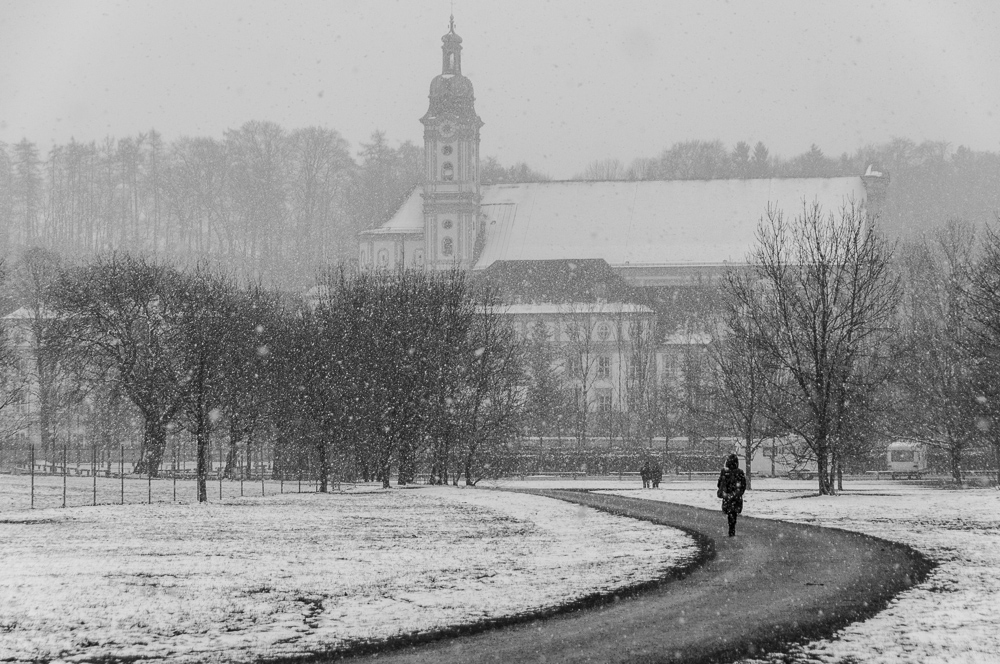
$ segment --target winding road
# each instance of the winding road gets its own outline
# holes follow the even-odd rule
[[[650,663],[655,662],[725,662],[786,648],[790,643],[827,636],[843,626],[876,614],[896,594],[925,578],[933,564],[909,547],[847,531],[742,517],[736,538],[727,538],[725,516],[719,512],[662,502],[568,490],[526,490],[530,493],[577,503],[618,514],[680,528],[694,534],[706,550],[702,561],[681,575],[622,598],[613,598],[551,617],[458,636],[442,635],[437,641],[398,645],[393,649],[350,659],[354,661],[442,664],[552,662]]]

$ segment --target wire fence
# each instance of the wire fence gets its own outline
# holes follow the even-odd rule
[[[0,511],[120,504],[179,502],[197,502],[198,494],[196,462],[175,456],[164,463],[155,475],[137,472],[136,452],[119,445],[116,455],[104,449],[99,457],[97,449],[89,450],[89,464],[78,449],[73,461],[68,446],[42,458],[33,446],[28,446],[21,453],[0,461]],[[222,454],[207,462],[206,495],[208,501],[223,502],[241,498],[263,497],[292,493],[319,492],[322,479],[307,466],[275,478],[271,465],[263,462],[253,465],[247,463],[240,453],[229,467]],[[327,491],[341,491],[345,486],[337,477],[329,476],[327,483]]]

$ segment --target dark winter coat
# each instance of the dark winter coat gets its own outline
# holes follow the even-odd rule
[[[717,485],[722,502],[722,512],[740,514],[743,508],[743,495],[746,489],[746,477],[744,471],[738,467],[722,469]]]

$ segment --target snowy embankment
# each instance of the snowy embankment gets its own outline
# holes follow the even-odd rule
[[[906,544],[928,556],[939,565],[925,582],[899,595],[887,609],[867,621],[849,626],[832,638],[795,647],[789,654],[752,662],[853,662],[878,663],[915,662],[1000,662],[1000,619],[996,604],[1000,593],[1000,493],[995,489],[947,490],[886,481],[845,482],[845,493],[825,498],[816,495],[815,483],[754,479],[755,489],[746,495],[744,516],[776,519],[855,531]],[[662,486],[659,490],[612,491],[608,493],[679,503],[719,510],[713,482],[685,482]],[[719,535],[725,530],[725,518],[720,512]]]
[[[344,646],[544,610],[599,593],[610,593],[657,578],[698,554],[692,539],[680,531],[539,497],[471,489],[427,487],[410,490],[369,490],[338,494],[288,494],[199,505],[163,503],[0,511],[0,661],[126,659],[185,661],[255,661],[320,652]]]

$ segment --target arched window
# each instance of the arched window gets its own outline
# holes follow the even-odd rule
[[[378,266],[383,267],[388,266],[389,258],[388,251],[385,249],[380,249],[378,253]]]
[[[454,170],[452,162],[444,162],[442,169],[442,179],[445,181],[452,181],[454,178]]]
[[[442,254],[446,256],[451,256],[453,253],[453,249],[454,243],[452,238],[447,237],[443,239],[442,248]]]
[[[416,249],[414,252],[414,262],[417,267],[423,267],[424,263],[424,253],[422,249]]]

